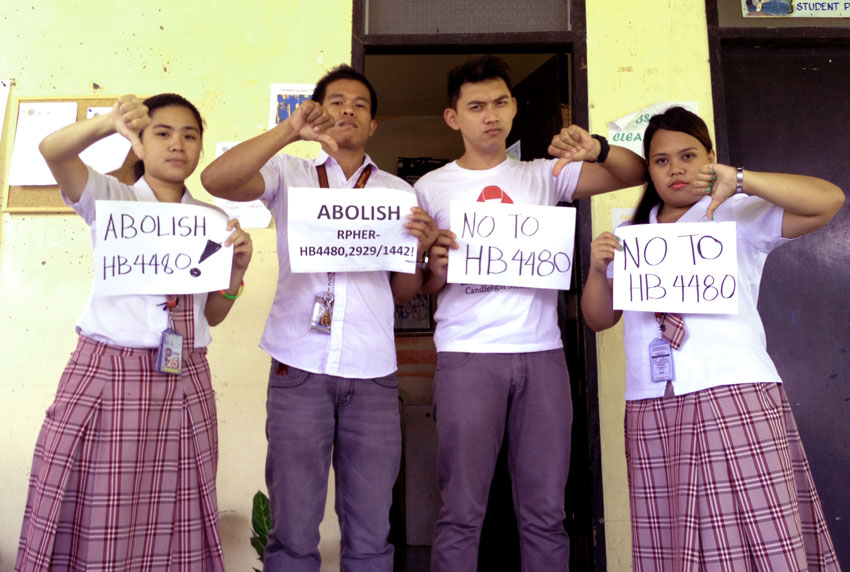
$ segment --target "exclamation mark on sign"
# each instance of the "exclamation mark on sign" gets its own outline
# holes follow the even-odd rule
[[[208,240],[204,250],[199,259],[198,264],[202,263],[208,258],[216,252],[221,249],[222,245],[219,243],[209,240]],[[201,275],[201,271],[197,268],[192,268],[190,271],[190,276],[197,277]]]

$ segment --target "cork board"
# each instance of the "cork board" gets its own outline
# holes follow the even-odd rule
[[[65,97],[26,97],[14,98],[10,106],[6,132],[3,138],[5,143],[0,152],[0,164],[5,165],[2,173],[4,194],[3,211],[13,213],[73,213],[72,209],[62,201],[58,185],[34,186],[8,185],[12,151],[16,133],[19,108],[22,103],[45,102],[77,102],[77,122],[86,119],[88,107],[112,107],[118,97],[99,97],[93,96]],[[130,184],[134,181],[132,173],[133,164],[138,160],[131,151],[120,168],[109,173]]]

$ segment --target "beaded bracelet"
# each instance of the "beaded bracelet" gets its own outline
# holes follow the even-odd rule
[[[244,290],[244,280],[242,280],[238,291],[235,295],[227,294],[223,288],[220,292],[226,299],[231,300],[235,300],[241,296]]]

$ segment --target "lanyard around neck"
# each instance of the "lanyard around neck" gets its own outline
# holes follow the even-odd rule
[[[370,165],[366,165],[362,170],[353,188],[364,188],[371,175],[372,170]],[[324,164],[316,166],[319,183],[321,188],[329,188],[329,185],[326,166]],[[328,285],[327,296],[331,303],[333,302],[335,279],[334,272],[328,272]]]
[[[353,188],[364,188],[371,175],[372,170],[370,165],[366,165],[362,170]],[[316,166],[316,167],[320,188],[329,188],[329,184],[326,167],[324,164]]]

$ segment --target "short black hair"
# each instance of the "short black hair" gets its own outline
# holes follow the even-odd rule
[[[370,94],[371,106],[371,118],[375,118],[377,110],[378,100],[376,91],[365,76],[350,66],[345,64],[341,64],[328,71],[317,83],[312,94],[311,99],[322,105],[324,100],[327,86],[332,82],[343,79],[349,79],[358,81],[367,87]]]
[[[495,79],[502,79],[511,93],[512,85],[510,77],[510,67],[507,62],[495,55],[479,55],[468,59],[451,70],[448,75],[448,107],[455,109],[459,98],[462,85],[466,83],[475,83]]]
[[[188,109],[196,119],[198,123],[200,135],[202,138],[205,125],[205,123],[199,111],[194,104],[179,94],[171,93],[163,93],[147,98],[143,103],[148,109],[148,114],[151,115],[157,109],[170,106],[179,106]],[[133,165],[134,175],[137,180],[144,175],[144,163],[140,160]],[[139,136],[141,140],[142,135],[140,132]]]
[[[713,146],[706,123],[697,115],[679,106],[674,106],[659,114],[653,115],[650,119],[643,138],[644,157],[648,163],[651,159],[649,153],[651,141],[658,130],[677,131],[693,136],[703,145],[707,152],[712,152]],[[632,224],[649,224],[649,214],[653,207],[663,202],[650,177],[635,210],[632,220]]]

